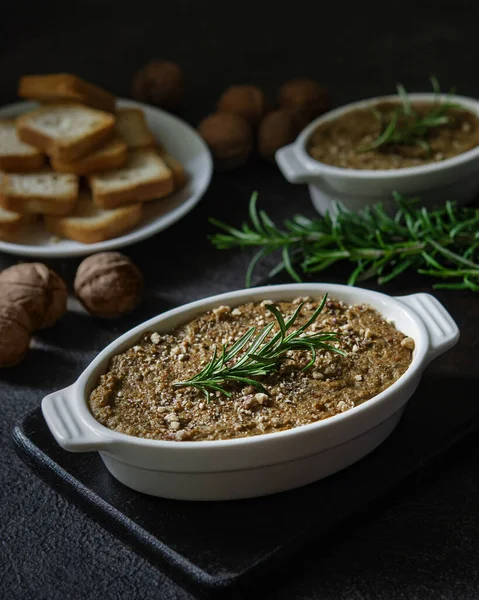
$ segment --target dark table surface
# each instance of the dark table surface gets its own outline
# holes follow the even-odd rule
[[[471,1],[383,3],[325,3],[301,1],[291,4],[246,1],[240,4],[179,0],[170,4],[151,1],[92,1],[61,3],[16,1],[2,7],[0,45],[0,104],[14,101],[17,77],[25,72],[74,71],[121,95],[128,95],[132,73],[144,62],[153,57],[173,58],[186,67],[189,89],[179,113],[194,124],[212,109],[217,95],[230,83],[254,82],[263,85],[271,94],[285,78],[312,75],[330,87],[337,103],[392,91],[397,80],[416,91],[426,89],[428,74],[435,73],[446,88],[455,84],[462,95],[479,96],[477,20],[479,5]],[[239,172],[216,176],[212,187],[194,213],[165,233],[125,250],[145,271],[148,292],[140,309],[129,317],[112,323],[87,318],[73,301],[61,326],[42,332],[22,366],[0,373],[1,432],[0,467],[0,597],[16,599],[159,598],[185,600],[192,597],[39,480],[16,457],[9,443],[11,425],[21,414],[38,405],[45,393],[71,383],[96,353],[121,332],[164,309],[204,296],[242,286],[247,255],[214,252],[206,240],[208,214],[236,221],[244,214],[249,194],[254,188],[267,193],[275,216],[280,217],[294,210],[311,212],[306,189],[287,185],[273,166],[254,163]],[[312,546],[288,564],[260,594],[266,599],[479,599],[479,485],[479,440],[471,435],[418,477],[410,480],[385,501],[359,517],[354,528],[337,532],[334,538]],[[468,372],[477,372],[478,328],[465,332],[469,352],[462,355]],[[78,260],[49,262],[71,283]],[[466,380],[458,385],[456,403],[464,393],[478,393]],[[15,257],[0,256],[0,269],[15,262]],[[479,296],[466,301],[477,313]]]

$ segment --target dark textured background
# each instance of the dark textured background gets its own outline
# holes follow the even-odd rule
[[[216,96],[230,83],[255,82],[273,92],[282,81],[292,76],[311,75],[330,86],[338,103],[391,91],[398,79],[415,92],[426,88],[428,75],[435,72],[445,89],[455,84],[461,94],[479,96],[477,23],[479,7],[476,2],[406,2],[328,3],[299,1],[282,6],[271,2],[197,2],[181,0],[168,4],[154,0],[41,3],[22,0],[2,5],[0,28],[0,104],[14,101],[17,78],[21,73],[68,70],[93,80],[120,95],[128,95],[132,74],[143,62],[155,56],[176,59],[188,72],[189,90],[180,113],[194,124],[211,109]],[[8,444],[13,420],[39,404],[44,394],[71,382],[104,344],[133,325],[166,308],[194,298],[240,286],[247,256],[212,252],[205,240],[208,214],[236,219],[242,214],[252,188],[270,192],[277,200],[277,216],[292,210],[310,210],[305,189],[288,187],[273,167],[252,165],[243,171],[218,178],[200,206],[187,219],[162,235],[126,250],[146,271],[149,292],[139,312],[116,323],[101,322],[71,310],[60,326],[44,332],[21,367],[0,373],[1,432],[0,471],[0,598],[37,599],[156,598],[185,600],[192,598],[36,478],[21,463]],[[355,526],[320,544],[314,545],[293,561],[261,593],[262,597],[281,600],[386,599],[479,599],[479,488],[479,444],[474,436],[458,446],[421,477],[408,482],[390,498],[363,515]],[[50,263],[71,282],[75,260]],[[471,352],[477,353],[477,338],[470,340]],[[227,194],[230,185],[245,194]],[[1,256],[0,268],[14,260]],[[454,402],[462,400],[460,385]]]

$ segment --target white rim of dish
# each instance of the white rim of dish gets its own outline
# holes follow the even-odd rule
[[[147,448],[173,448],[183,451],[261,444],[266,440],[282,439],[299,436],[306,431],[330,428],[346,420],[347,421],[379,404],[383,403],[394,393],[425,368],[425,359],[429,349],[429,340],[427,330],[423,320],[411,307],[401,302],[400,297],[395,297],[376,291],[339,284],[313,283],[286,284],[238,290],[205,298],[177,307],[150,319],[129,330],[105,347],[85,369],[70,387],[75,398],[75,404],[84,422],[104,440],[107,439],[111,442],[121,442]],[[342,291],[358,295],[358,302],[367,302],[367,298],[374,298],[386,305],[392,305],[398,310],[403,311],[418,329],[419,335],[415,341],[416,347],[412,360],[406,371],[387,388],[371,398],[343,413],[336,414],[326,419],[280,431],[230,439],[191,441],[182,441],[180,445],[175,441],[150,439],[130,435],[110,429],[100,423],[93,415],[88,406],[89,393],[86,391],[93,378],[98,377],[95,372],[100,364],[109,359],[123,346],[134,342],[144,332],[177,314],[180,314],[190,308],[198,309],[199,314],[204,310],[210,310],[205,305],[216,305],[224,301],[234,301],[239,298],[245,303],[242,297],[248,294],[254,300],[273,291],[287,295],[291,293],[322,293],[329,292],[340,295]]]
[[[0,252],[21,256],[44,258],[63,258],[83,256],[98,252],[108,251],[125,247],[144,240],[168,228],[181,219],[197,205],[209,187],[213,172],[213,162],[211,154],[207,146],[191,125],[179,118],[157,107],[134,101],[129,99],[117,98],[119,105],[136,107],[160,113],[162,117],[169,119],[179,126],[187,129],[199,142],[207,162],[207,171],[205,175],[205,181],[198,191],[194,193],[178,206],[148,224],[141,225],[121,236],[108,240],[91,244],[84,244],[77,242],[78,246],[67,250],[52,244],[48,246],[29,244],[22,244],[0,240]],[[0,118],[6,111],[14,113],[34,108],[38,104],[31,102],[18,102],[0,107]]]
[[[321,124],[334,120],[340,116],[358,109],[365,108],[383,102],[396,102],[400,101],[399,95],[388,95],[375,97],[346,104],[323,115],[316,119],[303,130],[293,144],[296,146],[298,158],[306,165],[312,176],[317,175],[329,174],[349,178],[372,179],[385,179],[393,177],[408,177],[436,172],[444,169],[451,168],[479,157],[479,145],[472,149],[450,158],[434,163],[424,165],[394,169],[357,169],[332,166],[317,160],[310,156],[306,149],[307,142],[314,131]],[[464,96],[439,94],[440,101],[447,99],[455,103],[460,104],[479,119],[479,100]],[[435,93],[412,93],[407,95],[413,101],[419,102],[423,101],[430,102],[438,98]]]

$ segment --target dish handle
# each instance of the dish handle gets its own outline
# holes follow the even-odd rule
[[[43,415],[50,431],[57,442],[63,449],[73,452],[83,452],[103,450],[112,443],[112,439],[99,434],[86,423],[81,416],[76,405],[74,395],[74,385],[70,387],[57,391],[47,396],[43,399],[41,407]]]
[[[310,171],[305,167],[300,159],[297,155],[297,147],[295,143],[282,147],[275,153],[275,160],[282,173],[289,182],[294,184],[307,183],[311,181],[312,175]]]
[[[459,338],[459,330],[455,322],[452,317],[441,303],[432,295],[425,293],[418,293],[410,295],[395,298],[413,309],[420,317],[426,327],[429,339],[429,348],[426,360],[428,363],[451,348],[456,344]]]

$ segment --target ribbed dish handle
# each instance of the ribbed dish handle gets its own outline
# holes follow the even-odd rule
[[[311,179],[311,174],[298,158],[296,144],[294,143],[277,150],[275,157],[277,163],[281,171],[287,180],[292,183],[308,183]]]
[[[85,452],[103,449],[110,444],[112,440],[107,437],[101,436],[92,429],[81,419],[74,401],[73,394],[73,386],[60,390],[49,395],[44,398],[41,406],[44,418],[52,434],[59,445],[67,451],[78,452]]]
[[[459,338],[459,330],[454,320],[441,303],[432,295],[425,293],[424,292],[395,298],[402,302],[414,310],[421,318],[427,330],[429,338],[429,349],[427,359],[429,362],[455,345]]]

